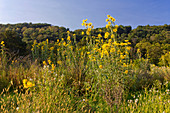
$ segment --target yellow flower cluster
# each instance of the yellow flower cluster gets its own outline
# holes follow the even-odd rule
[[[4,47],[5,46],[4,41],[1,41],[1,45]]]
[[[117,21],[116,20],[116,19],[109,15],[107,15],[108,19],[106,19],[106,23],[107,22],[110,20],[113,22]]]
[[[24,88],[29,88],[35,86],[35,84],[31,82],[26,79],[23,79],[23,82]]]
[[[55,67],[55,65],[53,63],[51,66],[51,70],[54,71]]]
[[[70,41],[71,37],[69,36],[68,35],[67,40]]]
[[[104,67],[101,65],[99,65],[99,68],[102,69]]]
[[[114,26],[113,32],[117,32],[118,25],[115,25],[114,23],[116,20],[116,19],[109,15],[107,15],[106,23],[107,21],[108,23],[106,26],[107,29],[111,27],[113,23]]]
[[[97,38],[101,38],[103,36],[100,34],[99,33]]]
[[[104,38],[108,38],[110,34],[109,32],[106,32]]]
[[[43,65],[47,66],[45,65],[47,65],[46,61],[43,61]]]
[[[94,29],[94,25],[93,27],[92,23],[86,23],[87,19],[82,21],[82,23],[83,21],[82,26],[85,26],[87,29],[86,34],[89,35],[90,35],[91,30]],[[84,32],[82,32],[82,35],[84,35]]]
[[[54,49],[54,47],[50,47],[50,51],[53,51]]]

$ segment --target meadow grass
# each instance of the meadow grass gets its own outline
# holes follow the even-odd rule
[[[34,62],[27,60],[26,62],[20,61],[8,61],[4,49],[5,45],[1,44],[2,46],[0,70],[1,95],[0,102],[0,112],[22,112],[26,113],[35,112],[37,113],[42,112],[116,112],[159,112],[166,113],[170,112],[169,105],[170,107],[169,92],[169,67],[165,67],[161,69],[155,66],[150,66],[147,59],[140,58],[140,50],[138,50],[139,59],[132,61],[130,58],[129,53],[131,48],[128,39],[123,42],[118,42],[115,35],[118,27],[115,23],[115,19],[108,14],[106,21],[108,24],[106,25],[107,31],[103,37],[100,33],[98,36],[93,36],[92,31],[94,27],[91,23],[87,23],[87,20],[83,20],[82,25],[86,27],[87,31],[81,34],[86,34],[79,43],[77,42],[75,33],[71,37],[69,30],[67,39],[56,40],[55,46],[51,46],[47,40],[41,43],[34,42],[32,46],[32,54]]]

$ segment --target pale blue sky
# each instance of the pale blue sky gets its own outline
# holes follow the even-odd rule
[[[28,0],[0,0],[0,23],[2,24],[13,23],[11,24],[18,23],[28,22],[37,23],[48,23],[53,25],[62,26],[69,28],[72,30],[83,28],[81,25],[82,20],[87,18],[88,22],[92,22],[95,27],[104,27],[106,23],[105,21],[107,14],[109,14],[115,18],[117,19],[116,24],[121,25],[130,25],[134,28],[138,26],[139,25],[159,25],[170,24],[170,0],[83,0]]]

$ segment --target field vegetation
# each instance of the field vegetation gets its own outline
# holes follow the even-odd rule
[[[31,24],[1,25],[0,39],[1,43],[0,70],[0,112],[22,112],[26,113],[53,112],[97,112],[101,113],[114,112],[120,113],[127,112],[155,112],[166,113],[170,112],[170,96],[169,92],[170,84],[170,54],[169,37],[170,25],[158,26],[140,26],[132,31],[131,26],[119,26],[115,24],[116,19],[107,14],[106,27],[94,29],[94,25],[86,20],[88,19],[82,21],[82,25],[86,28],[72,31],[63,27],[52,26],[48,24]]]

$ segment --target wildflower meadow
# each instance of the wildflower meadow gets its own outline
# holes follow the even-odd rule
[[[51,44],[49,40],[47,39],[41,42],[35,40],[31,46],[31,54],[29,57],[19,58],[15,58],[10,55],[5,47],[5,41],[1,41],[0,72],[0,112],[5,113],[41,113],[39,112],[48,113],[64,112],[69,113],[75,112],[76,113],[90,112],[99,113],[147,113],[170,113],[170,95],[169,91],[170,85],[169,81],[170,79],[170,69],[169,65],[159,67],[154,65],[149,62],[149,57],[142,58],[141,49],[137,49],[136,59],[132,59],[132,54],[131,43],[128,39],[121,41],[117,39],[117,31],[119,26],[116,23],[116,19],[109,15],[107,15],[105,30],[106,32],[102,35],[102,29],[98,29],[98,34],[94,35],[93,31],[94,27],[92,23],[85,19],[82,21],[82,25],[86,29],[80,33],[83,39],[79,40],[76,34],[67,31],[67,38],[57,39],[55,44]]]

